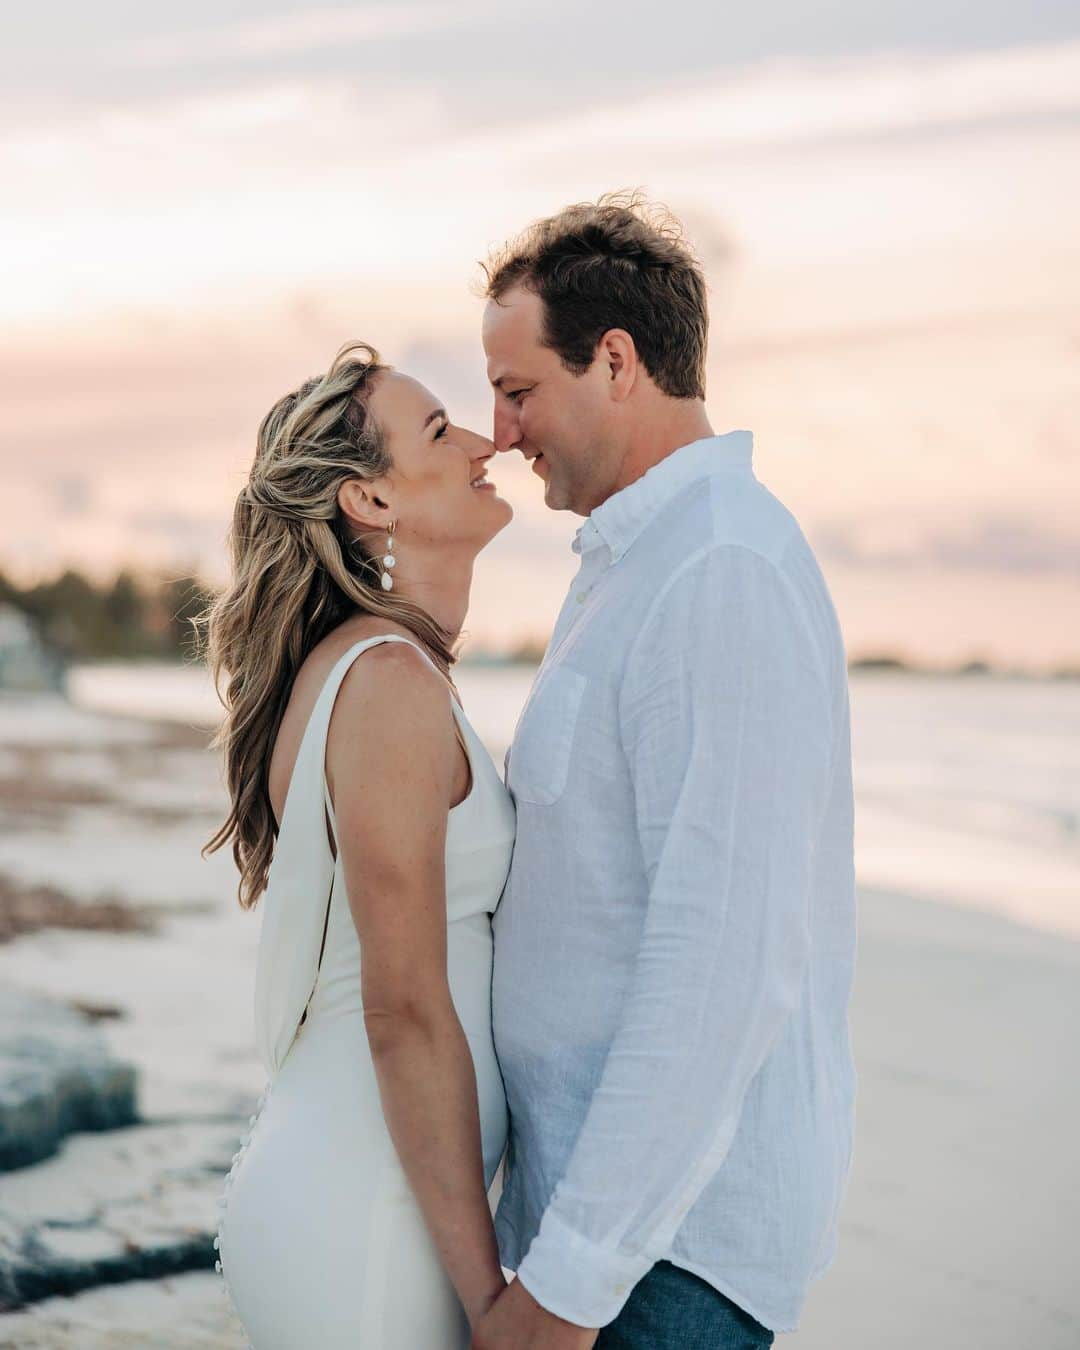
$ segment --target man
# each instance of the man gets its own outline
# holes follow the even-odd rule
[[[826,585],[795,519],[753,476],[749,432],[714,436],[703,405],[707,318],[704,277],[673,223],[634,200],[610,196],[539,222],[489,264],[483,338],[495,401],[495,446],[523,453],[544,483],[546,505],[588,517],[572,544],[581,560],[507,756],[519,830],[508,885],[495,917],[494,1026],[512,1120],[506,1179],[496,1218],[502,1263],[518,1275],[475,1329],[475,1350],[716,1350],[771,1345],[775,1332],[795,1329],[808,1283],[830,1264],[851,1146],[854,1082],[847,1023],[855,941],[849,717],[844,647]]]

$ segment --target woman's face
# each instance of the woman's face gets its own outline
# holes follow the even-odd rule
[[[369,400],[369,409],[382,431],[392,466],[383,483],[390,515],[403,535],[435,545],[472,544],[478,553],[512,518],[513,510],[485,475],[496,448],[490,440],[451,422],[440,401],[419,382],[394,370],[382,373]]]

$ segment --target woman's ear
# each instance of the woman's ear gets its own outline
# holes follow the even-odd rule
[[[353,478],[342,483],[338,490],[337,498],[338,506],[349,525],[357,530],[372,529],[385,529],[392,517],[391,507],[385,496],[380,496],[376,489],[385,492],[385,486],[381,480],[368,480]]]

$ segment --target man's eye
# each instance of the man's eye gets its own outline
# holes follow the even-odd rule
[[[520,399],[530,390],[524,388],[507,392],[507,397],[515,403],[520,401]]]

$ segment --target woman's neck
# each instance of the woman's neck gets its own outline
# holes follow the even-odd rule
[[[468,609],[472,580],[474,559],[448,559],[444,552],[436,558],[409,549],[402,552],[393,573],[395,596],[406,599],[422,608],[449,635],[452,643],[457,639],[464,625]]]

